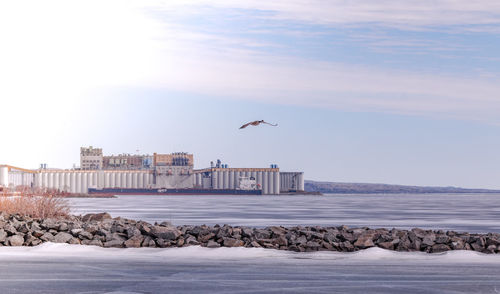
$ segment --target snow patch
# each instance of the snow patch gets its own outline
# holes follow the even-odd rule
[[[118,259],[123,260],[165,261],[172,260],[179,261],[183,260],[192,262],[213,260],[226,261],[238,260],[243,261],[281,261],[312,260],[320,262],[348,262],[359,263],[377,261],[401,263],[402,262],[413,262],[466,263],[479,263],[500,264],[500,255],[492,255],[469,251],[451,251],[443,253],[433,254],[418,252],[398,252],[386,250],[379,248],[371,248],[364,250],[350,253],[332,252],[319,252],[303,253],[255,248],[206,248],[198,246],[193,246],[181,248],[132,248],[122,249],[80,245],[61,244],[48,242],[35,247],[0,247],[0,260],[21,258],[26,259],[45,259],[49,258],[52,260],[74,258],[108,260]]]

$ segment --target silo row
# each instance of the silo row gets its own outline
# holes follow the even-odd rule
[[[38,187],[50,188],[72,193],[87,193],[89,188],[96,188],[100,189],[105,188],[133,188],[138,189],[151,187],[152,176],[149,172],[143,171],[59,171],[43,171],[35,174],[35,186]]]
[[[283,172],[281,173],[280,174],[280,191],[286,192],[291,191],[303,191],[304,189],[304,176],[303,172]]]
[[[194,186],[197,187],[203,187],[202,173],[195,173],[194,176]]]
[[[34,183],[36,187],[39,187],[53,189],[57,189],[61,191],[73,193],[87,193],[89,187],[97,187],[97,172],[95,171],[84,172],[66,171],[42,171],[34,175],[35,179]]]
[[[280,191],[286,192],[299,189],[298,188],[297,181],[297,173],[287,172],[285,173],[281,173],[280,176]]]
[[[256,180],[256,182],[262,189],[263,194],[279,194],[280,188],[280,177],[278,171],[262,171],[228,170],[218,170],[212,172],[212,185],[213,189],[235,189],[239,188],[240,182],[240,177],[254,177]],[[202,185],[201,180],[202,182],[201,174],[197,174],[195,178],[195,185],[200,186]]]
[[[32,173],[28,173],[16,171],[12,171],[8,173],[7,184],[6,186],[11,186],[11,185],[15,187],[20,186],[31,186],[33,182],[34,178],[33,174]]]

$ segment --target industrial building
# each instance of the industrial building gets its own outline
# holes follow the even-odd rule
[[[103,153],[101,148],[94,148],[92,146],[88,147],[81,147],[80,150],[80,168],[86,170],[101,169],[103,165]]]
[[[72,169],[48,169],[45,164],[36,170],[23,169],[7,165],[0,165],[0,187],[8,188],[25,187],[54,189],[63,192],[79,194],[87,194],[90,189],[203,189],[215,190],[213,194],[217,194],[217,190],[261,190],[263,194],[278,194],[286,192],[296,192],[304,190],[304,176],[302,172],[281,172],[278,166],[273,164],[268,168],[229,168],[227,164],[223,164],[218,160],[216,166],[212,163],[210,168],[200,169],[194,169],[194,155],[182,152],[168,154],[136,155],[103,156],[102,149],[90,147],[81,147],[80,156],[81,167]]]
[[[153,156],[149,155],[138,155],[122,154],[118,154],[120,155],[103,156],[103,162],[102,169],[108,170],[112,169],[121,170],[150,169],[153,165]]]

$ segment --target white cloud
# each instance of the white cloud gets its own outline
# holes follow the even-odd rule
[[[270,55],[254,48],[274,46],[242,38],[236,39],[217,34],[195,31],[184,25],[171,20],[163,22],[149,14],[152,10],[161,8],[173,14],[203,13],[203,7],[254,9],[274,11],[269,17],[289,20],[349,24],[379,22],[385,24],[434,25],[455,24],[493,24],[500,9],[500,4],[488,2],[475,6],[469,1],[427,1],[377,1],[376,5],[371,1],[304,1],[298,0],[280,1],[180,1],[170,0],[160,5],[158,1],[139,2],[129,1],[77,1],[49,0],[45,1],[4,2],[0,3],[0,33],[2,37],[0,49],[0,95],[3,108],[12,110],[2,115],[2,122],[16,120],[21,109],[24,117],[36,118],[41,112],[46,118],[37,122],[37,127],[41,129],[61,119],[73,120],[85,117],[85,111],[100,104],[87,94],[89,90],[117,87],[146,87],[172,89],[237,99],[251,99],[276,103],[338,108],[342,109],[450,116],[499,122],[500,112],[498,77],[484,79],[472,77],[446,76],[433,73],[416,73],[337,63],[328,63]],[[16,132],[10,131],[9,135],[29,132],[35,120],[31,119],[17,124]]]
[[[162,79],[152,81],[151,86],[225,97],[229,99],[248,99],[283,104],[290,104],[362,111],[377,111],[410,114],[456,117],[500,123],[498,116],[500,112],[500,83],[496,80],[484,80],[477,78],[441,75],[430,73],[418,73],[342,64],[315,62],[297,59],[279,58],[272,56],[245,56],[231,52],[223,54],[215,52],[170,52],[165,56],[177,56],[166,61],[159,61],[160,66],[155,76]]]
[[[492,25],[496,26],[500,24],[500,2],[485,0],[408,0],[404,1],[394,0],[359,0],[355,1],[335,0],[276,0],[272,1],[250,0],[220,0],[216,1],[202,0],[170,0],[162,2],[164,9],[172,10],[189,7],[208,7],[248,9],[272,12],[268,17],[278,19],[298,21],[322,24],[344,24],[348,25],[365,24],[375,24],[394,27],[409,28],[420,28],[429,26],[474,25],[488,26],[484,29],[492,30]],[[152,1],[155,5],[159,2]]]

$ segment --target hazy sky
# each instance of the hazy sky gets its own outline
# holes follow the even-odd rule
[[[233,167],[265,167],[274,162],[284,170],[304,171],[307,179],[337,181],[500,188],[500,2],[464,0],[373,1],[317,0],[228,0],[108,1],[107,0],[0,1],[0,119],[1,127],[0,162],[35,169],[41,162],[53,167],[68,168],[79,161],[79,146],[90,145],[102,147],[106,154],[188,151],[195,154],[196,168],[205,167],[218,158]],[[266,126],[237,130],[242,123],[260,118],[280,125],[276,128]]]

